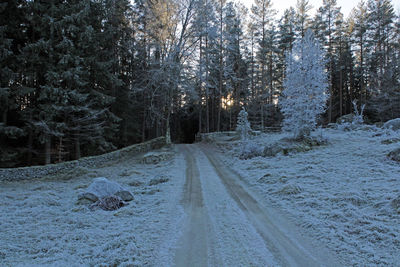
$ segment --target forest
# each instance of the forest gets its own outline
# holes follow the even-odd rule
[[[369,123],[380,123],[400,116],[400,17],[389,0],[376,0],[360,1],[346,19],[335,0],[323,0],[323,5],[311,16],[311,6],[307,0],[298,0],[296,6],[288,9],[279,17],[270,0],[256,0],[250,10],[240,3],[220,0],[9,0],[0,2],[0,168],[54,163],[102,153],[164,135],[173,142],[193,143],[196,133],[235,130],[238,112],[245,106],[253,129],[264,131],[271,127],[281,127],[283,116],[278,104],[284,88],[286,64],[285,59],[296,41],[304,37],[306,30],[311,29],[325,52],[328,91],[327,108],[318,124],[325,125],[335,122],[339,117],[353,112],[353,100],[360,106],[365,104],[365,120]]]

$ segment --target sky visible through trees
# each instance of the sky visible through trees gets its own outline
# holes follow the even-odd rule
[[[329,98],[326,102],[327,109],[318,121],[325,125],[346,114],[352,113],[354,99],[360,106],[365,105],[366,123],[383,122],[400,116],[400,17],[390,0],[372,0],[355,2],[353,10],[344,16],[336,0],[325,0],[317,5],[306,0],[299,0],[287,9],[278,11],[271,0],[255,0],[250,9],[239,3],[223,0],[88,0],[40,1],[12,0],[0,3],[0,146],[1,152],[0,167],[8,167],[58,162],[98,154],[163,135],[170,136],[173,142],[193,142],[195,133],[232,130],[236,128],[237,115],[244,106],[253,129],[261,130],[282,125],[283,115],[279,103],[285,88],[287,55],[308,30],[312,31],[325,54],[323,71],[327,74]]]

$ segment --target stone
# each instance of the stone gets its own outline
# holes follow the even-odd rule
[[[348,123],[352,123],[354,119],[355,114],[354,116],[354,114],[346,114],[348,115],[344,115],[338,118],[336,121],[337,124]]]
[[[337,129],[338,128],[336,123],[330,123],[325,127],[328,128],[333,129]]]
[[[149,186],[153,186],[161,183],[165,183],[169,181],[169,178],[165,176],[161,175],[161,176],[156,177],[150,180],[149,185]]]
[[[290,184],[282,187],[277,193],[281,194],[282,195],[295,195],[301,193],[303,191],[301,187],[297,185]]]
[[[304,137],[300,139],[294,139],[284,138],[272,144],[265,147],[263,151],[263,156],[268,157],[273,157],[280,153],[287,155],[294,152],[294,153],[305,152],[310,151],[314,147],[323,145],[327,143],[327,140],[319,139],[315,137]]]
[[[120,198],[123,201],[130,201],[134,199],[132,193],[127,190],[117,183],[109,180],[104,177],[100,177],[93,179],[92,184],[88,187],[86,191],[78,195],[78,204],[87,204],[91,203],[96,202],[103,198],[112,196]]]
[[[391,129],[395,131],[399,130],[400,128],[400,118],[395,118],[397,119],[390,120],[384,123],[383,126],[385,128]]]
[[[388,154],[388,157],[393,160],[396,161],[400,162],[400,148],[399,148],[397,149],[396,149],[392,151]]]
[[[94,194],[89,192],[85,192],[78,195],[78,202],[82,204],[86,204],[95,202],[99,200],[99,198]]]
[[[400,138],[388,138],[390,139],[386,139],[380,142],[383,144],[391,144],[400,142]]]
[[[278,144],[273,144],[265,147],[263,152],[263,156],[269,157],[273,157],[275,156],[282,151],[283,151],[283,147]]]
[[[391,201],[391,204],[393,208],[398,212],[396,213],[400,213],[400,194],[399,196]]]
[[[171,153],[163,152],[147,152],[143,157],[142,162],[145,164],[156,164],[162,161],[164,161],[169,159],[173,156],[172,155]]]
[[[97,208],[100,208],[107,211],[111,211],[116,210],[126,205],[127,205],[122,199],[117,196],[107,196],[100,199],[91,205],[90,208],[91,209],[93,210]]]
[[[122,190],[117,192],[116,191],[115,196],[121,197],[120,198],[124,201],[131,201],[135,198],[133,196],[129,191],[125,190]]]

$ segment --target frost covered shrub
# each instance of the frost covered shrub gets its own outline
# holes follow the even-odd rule
[[[353,119],[352,124],[355,125],[359,125],[364,123],[363,114],[365,108],[365,104],[364,103],[361,107],[361,109],[359,112],[357,105],[357,101],[355,100],[351,103],[353,104],[354,112],[355,113]]]
[[[251,130],[250,124],[248,120],[248,114],[245,109],[244,106],[241,111],[240,111],[238,115],[236,131],[240,134],[241,141],[247,141]]]
[[[249,159],[255,157],[261,156],[263,155],[263,151],[262,147],[257,144],[253,142],[248,142],[244,144],[243,144],[241,148],[240,155],[240,159]]]
[[[286,77],[284,81],[284,89],[279,104],[284,117],[283,126],[283,130],[288,131],[293,133],[295,138],[299,138],[310,135],[311,131],[315,129],[317,116],[325,111],[326,106],[326,102],[329,96],[327,90],[328,86],[327,79],[327,74],[325,70],[325,62],[324,53],[317,41],[315,41],[313,33],[309,29],[303,39],[299,40],[295,43],[291,53],[287,54],[286,60],[287,66],[286,73]]]

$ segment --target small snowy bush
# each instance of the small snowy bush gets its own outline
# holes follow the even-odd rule
[[[240,153],[240,159],[248,159],[259,156],[262,156],[263,152],[263,150],[261,146],[253,142],[248,142],[244,144],[243,143]]]
[[[325,70],[325,62],[324,53],[317,41],[315,40],[312,31],[308,30],[304,38],[296,42],[291,52],[287,55],[286,60],[287,66],[286,73],[286,77],[284,81],[284,89],[279,103],[282,112],[285,118],[283,122],[283,130],[288,131],[293,133],[295,138],[301,138],[310,135],[311,131],[315,129],[316,125],[317,116],[325,111],[327,98],[329,98],[327,78],[327,73]]]
[[[247,141],[251,130],[250,124],[248,120],[248,114],[245,109],[244,106],[241,111],[240,111],[238,115],[236,131],[240,134],[241,141]]]
[[[351,103],[353,104],[354,112],[355,115],[354,115],[352,123],[354,125],[359,125],[364,123],[363,114],[365,106],[365,104],[364,103],[361,107],[361,109],[359,112],[357,105],[357,101],[355,100]]]

